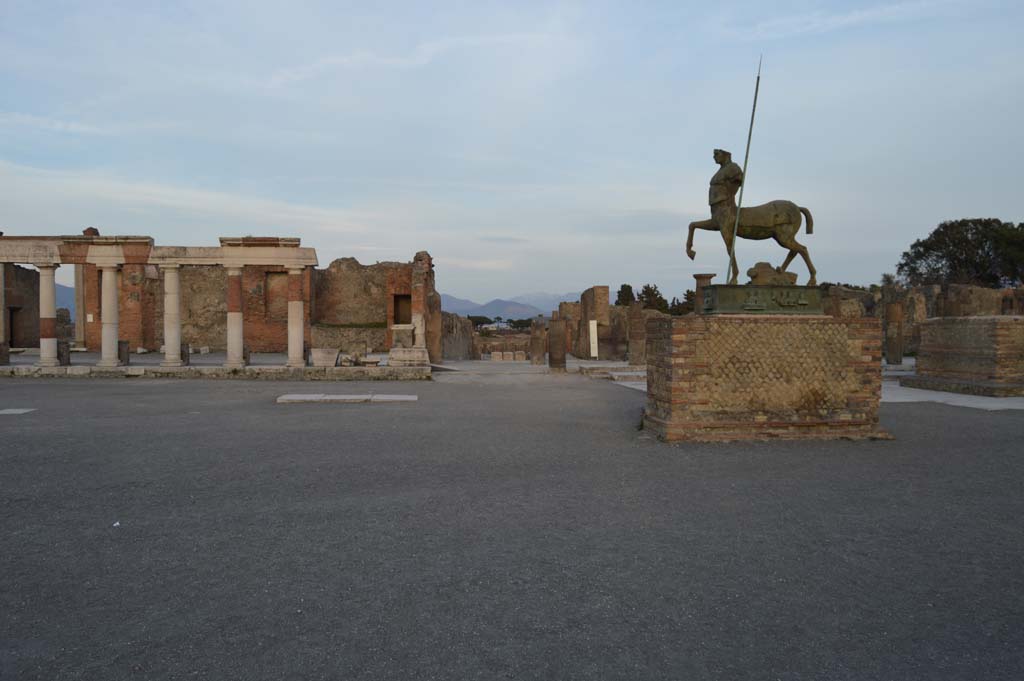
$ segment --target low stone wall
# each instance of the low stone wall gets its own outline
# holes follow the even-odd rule
[[[654,317],[647,321],[647,367],[648,401],[643,424],[664,440],[714,441],[783,438],[861,438],[886,437],[878,428],[878,412],[881,390],[881,327],[879,319],[796,315],[691,315]]]
[[[0,366],[0,377],[27,378],[137,378],[230,379],[332,381],[430,380],[431,376],[431,367],[399,367],[385,366],[363,367],[304,367],[296,368],[281,366],[249,366],[239,369],[232,369],[216,366],[191,366],[175,367],[141,366],[100,367],[75,365],[55,367],[16,366]]]
[[[916,368],[918,375],[901,379],[901,385],[955,392],[998,396],[1024,395],[1024,316],[986,316],[982,317],[956,317],[929,319],[921,324],[921,342]]]
[[[386,330],[385,326],[373,327],[349,327],[326,324],[314,324],[311,328],[311,347],[324,348],[336,348],[346,353],[383,353],[388,351],[386,340]]]

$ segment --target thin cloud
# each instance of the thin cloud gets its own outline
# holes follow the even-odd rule
[[[454,37],[421,43],[407,56],[390,56],[362,50],[343,55],[330,56],[307,64],[275,71],[269,79],[269,86],[279,87],[315,78],[332,71],[348,69],[377,68],[407,69],[420,68],[428,65],[443,54],[462,49],[503,45],[515,45],[533,42],[547,36],[539,33],[515,33],[480,36]]]
[[[100,135],[109,135],[114,133],[111,129],[88,125],[72,121],[68,121],[14,112],[0,112],[0,127],[21,128],[30,128],[52,132],[75,134]]]
[[[109,205],[129,205],[142,208],[184,210],[193,216],[213,219],[224,218],[247,220],[259,225],[275,224],[293,227],[298,226],[331,232],[352,233],[368,231],[359,216],[347,212],[306,205],[214,191],[193,189],[153,183],[134,182],[87,171],[53,171],[0,162],[0,200],[11,201],[33,196],[76,196],[101,201]]]
[[[751,41],[789,38],[804,35],[820,34],[870,25],[905,22],[936,14],[941,10],[957,4],[957,0],[915,0],[917,1],[886,4],[843,12],[831,12],[819,11],[780,17],[750,25],[723,26],[723,32],[735,39]]]

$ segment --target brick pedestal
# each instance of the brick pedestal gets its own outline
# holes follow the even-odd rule
[[[917,375],[901,378],[901,386],[992,396],[1024,396],[1024,316],[987,316],[978,317],[934,318],[920,323],[921,338],[916,367]]]
[[[667,441],[687,440],[708,441],[817,438],[821,439],[889,437],[878,428],[878,412],[881,390],[881,327],[878,318],[842,319],[813,315],[690,315],[652,318],[647,323],[648,400],[644,418],[645,428]]]

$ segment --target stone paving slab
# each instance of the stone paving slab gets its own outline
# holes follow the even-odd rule
[[[418,400],[417,395],[391,394],[353,394],[349,395],[343,394],[285,394],[275,400],[279,404],[314,403],[390,403],[413,402]]]
[[[0,377],[116,378],[144,377],[149,378],[192,378],[227,379],[352,381],[411,380],[430,380],[431,372],[430,366],[420,367],[365,366],[359,367],[327,367],[247,366],[239,369],[220,366],[203,366],[163,367],[156,365],[133,365],[114,367],[102,367],[83,365],[44,367],[20,364],[0,366]]]

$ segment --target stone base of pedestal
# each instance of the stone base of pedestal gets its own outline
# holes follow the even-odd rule
[[[845,319],[814,315],[735,315],[696,315],[651,318],[647,323],[647,402],[643,426],[665,441],[714,441],[784,439],[875,439],[891,437],[877,426],[881,388],[881,321],[873,318]]]
[[[398,347],[394,347],[389,351],[388,360],[388,366],[402,367],[425,366],[429,366],[430,363],[428,351],[425,347],[402,348]]]

